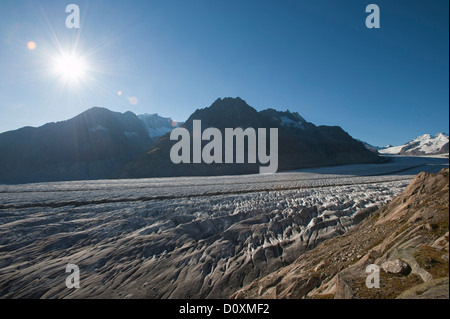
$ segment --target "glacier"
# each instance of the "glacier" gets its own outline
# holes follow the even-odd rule
[[[245,285],[292,262],[302,254],[324,240],[344,233],[376,209],[401,193],[419,170],[436,171],[448,165],[448,160],[433,158],[411,158],[403,157],[384,164],[353,165],[293,171],[268,175],[162,178],[131,180],[108,180],[6,185],[0,185],[0,298],[226,298]],[[78,264],[81,274],[80,289],[69,289],[65,287],[66,264]]]

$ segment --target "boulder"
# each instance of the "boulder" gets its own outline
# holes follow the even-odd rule
[[[411,270],[410,266],[405,262],[398,259],[397,260],[391,261],[387,261],[382,264],[381,267],[386,273],[394,274],[405,275],[409,274]]]

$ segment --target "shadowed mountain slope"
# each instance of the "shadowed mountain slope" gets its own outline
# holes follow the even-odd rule
[[[190,133],[192,150],[193,120],[201,120],[202,130],[211,127],[219,129],[222,134],[222,157],[225,153],[225,128],[255,128],[265,128],[268,136],[270,128],[278,128],[278,170],[284,170],[313,167],[362,163],[374,163],[380,161],[380,157],[366,149],[363,144],[355,140],[339,127],[317,126],[304,120],[298,113],[282,112],[271,109],[258,112],[243,100],[239,98],[225,98],[216,100],[210,107],[196,110],[183,125]],[[152,149],[127,165],[127,167],[115,177],[127,178],[172,176],[221,175],[249,173],[257,173],[262,164],[258,162],[254,164],[245,163],[241,164],[235,163],[231,164],[215,163],[210,164],[200,163],[187,163],[173,164],[170,158],[170,150],[178,141],[171,141],[168,133],[158,140]],[[202,147],[210,142],[202,141]],[[245,150],[246,155],[248,148],[246,143]],[[269,154],[270,147],[266,147]]]
[[[69,120],[55,123],[49,123],[37,128],[27,127],[0,134],[0,183],[15,183],[94,179],[106,178],[123,165],[148,149],[153,142],[149,136],[143,123],[131,112],[122,113],[113,112],[104,108],[94,107]]]

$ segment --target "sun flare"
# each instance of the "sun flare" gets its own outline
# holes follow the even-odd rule
[[[73,54],[71,55],[62,55],[55,59],[54,71],[58,75],[63,79],[67,81],[77,81],[83,79],[86,75],[87,65],[84,59]]]

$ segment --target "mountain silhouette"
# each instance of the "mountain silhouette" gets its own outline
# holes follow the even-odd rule
[[[228,175],[258,173],[262,163],[216,163],[188,163],[173,164],[170,158],[170,152],[176,141],[170,139],[170,133],[166,133],[155,142],[150,136],[152,132],[163,132],[178,127],[167,119],[153,115],[137,116],[131,112],[120,113],[111,111],[105,108],[94,107],[69,120],[55,123],[49,123],[37,128],[27,127],[0,134],[0,183],[20,183],[119,178],[138,178],[155,177]],[[239,97],[218,99],[209,107],[196,110],[182,126],[190,132],[192,145],[193,120],[201,120],[202,130],[211,127],[219,129],[224,140],[226,128],[255,128],[265,128],[268,144],[270,128],[278,128],[278,171],[313,167],[365,163],[375,163],[381,161],[381,157],[370,151],[360,142],[355,140],[338,126],[317,126],[307,121],[297,113],[287,111],[283,112],[272,109],[257,111]],[[162,131],[160,126],[153,123],[166,122]],[[210,141],[201,141],[202,147]],[[245,142],[245,155],[249,147]],[[222,148],[226,144],[222,141]]]
[[[225,133],[225,128],[266,128],[267,135],[270,128],[278,128],[279,165],[278,170],[286,170],[312,167],[364,163],[377,163],[381,158],[376,154],[367,150],[363,144],[357,141],[338,126],[317,126],[308,122],[297,113],[282,112],[271,109],[258,112],[239,97],[231,98],[217,99],[211,106],[203,109],[197,109],[182,126],[190,132],[192,146],[193,120],[201,120],[202,129],[213,127],[220,130],[224,139]],[[173,164],[170,158],[170,150],[177,141],[170,141],[170,135],[166,134],[158,140],[150,151],[138,157],[126,165],[124,170],[113,176],[120,178],[162,177],[171,176],[200,176],[255,173],[259,172],[260,163],[251,164],[199,163],[185,163]],[[210,141],[203,141],[202,146],[206,145]]]
[[[94,107],[69,120],[55,123],[49,123],[37,128],[26,127],[0,134],[0,183],[18,183],[92,179],[101,179],[107,177],[138,155],[146,151],[153,143],[147,132],[144,124],[131,112],[122,113],[113,112],[105,108]]]

